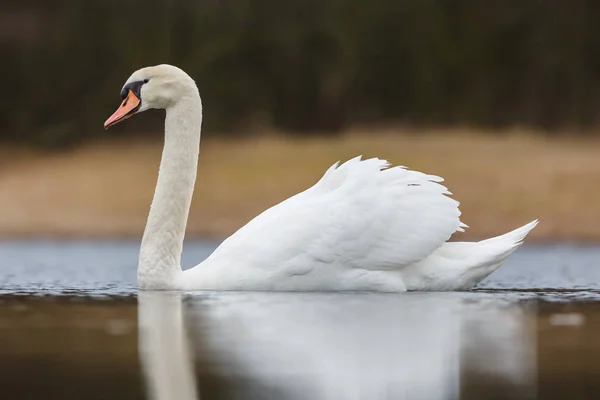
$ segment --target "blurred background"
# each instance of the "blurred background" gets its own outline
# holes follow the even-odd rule
[[[362,154],[446,177],[447,185],[462,205],[464,222],[473,227],[459,237],[472,238],[498,234],[540,217],[542,224],[531,233],[531,240],[600,240],[600,201],[597,127],[600,107],[600,3],[583,0],[567,2],[559,0],[450,1],[436,0],[290,0],[283,2],[260,0],[154,0],[121,2],[106,0],[24,0],[0,5],[0,73],[4,95],[0,99],[0,236],[141,236],[154,187],[162,143],[163,112],[148,112],[105,132],[101,125],[119,104],[119,92],[125,80],[137,68],[166,62],[183,68],[197,81],[204,104],[203,140],[196,193],[189,226],[190,235],[223,238],[261,211],[314,183],[332,163]]]
[[[360,393],[360,389],[396,391],[414,399],[422,388],[429,398],[481,398],[595,398],[600,388],[600,302],[600,246],[579,246],[582,242],[600,243],[600,2],[589,0],[126,0],[0,0],[0,391],[6,398],[113,399],[157,398],[143,395],[143,387],[173,381],[172,389],[187,388],[174,378],[196,375],[201,398],[285,398],[286,388],[304,399],[313,383],[335,398],[385,398]],[[470,228],[453,239],[472,240],[498,235],[540,218],[525,245],[472,293],[413,293],[401,296],[278,294],[215,294],[163,299],[137,291],[136,274],[139,246],[156,182],[163,141],[163,111],[149,111],[105,131],[102,124],[120,104],[119,92],[133,70],[160,63],[177,64],[198,83],[204,106],[203,135],[197,180],[182,265],[188,268],[208,256],[220,241],[265,209],[314,184],[334,162],[359,156],[384,158],[390,162],[444,177]],[[176,346],[191,337],[189,353]]]

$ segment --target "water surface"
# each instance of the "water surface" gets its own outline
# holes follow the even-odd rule
[[[139,241],[41,241],[0,241],[0,293],[62,294],[127,295],[136,293],[136,271]],[[552,245],[526,245],[510,256],[505,265],[480,284],[477,288],[489,290],[538,290],[550,292],[564,290],[581,292],[580,297],[594,296],[600,289],[600,246],[583,246],[572,244]],[[182,260],[184,268],[192,267],[209,255],[219,243],[204,241],[190,241],[185,244]]]
[[[136,293],[135,274],[139,241],[94,242],[12,241],[0,243],[0,391],[6,399],[341,399],[532,399],[595,398],[600,389],[600,267],[600,247],[568,245],[525,246],[511,257],[505,266],[472,291],[457,293],[246,293],[192,292]],[[188,268],[208,255],[217,243],[188,242],[182,261]]]

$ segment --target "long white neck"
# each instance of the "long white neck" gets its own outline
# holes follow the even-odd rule
[[[157,184],[141,246],[138,270],[138,286],[143,289],[176,289],[176,281],[181,272],[181,255],[188,216],[195,184],[199,151],[202,116],[202,104],[197,90],[191,90],[188,95],[166,110],[165,129],[165,140]]]

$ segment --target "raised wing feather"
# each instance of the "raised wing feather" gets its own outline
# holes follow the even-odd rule
[[[224,242],[214,253],[214,257],[245,254],[246,261],[257,267],[266,268],[308,265],[315,262],[328,263],[363,269],[385,269],[400,268],[422,260],[449,239],[452,234],[466,226],[459,221],[460,213],[457,202],[449,197],[447,189],[441,183],[441,178],[400,167],[389,168],[386,160],[374,159],[362,160],[358,157],[341,164],[332,166],[314,186],[265,211]]]

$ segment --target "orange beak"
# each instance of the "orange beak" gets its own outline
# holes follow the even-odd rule
[[[111,126],[116,124],[132,116],[137,111],[141,104],[141,101],[130,89],[127,96],[123,101],[120,107],[106,120],[104,124],[104,128],[107,129]]]

